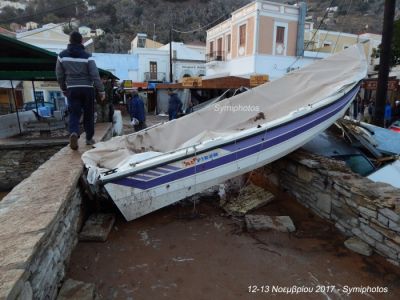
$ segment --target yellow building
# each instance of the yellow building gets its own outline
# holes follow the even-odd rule
[[[306,27],[304,35],[304,42],[306,51],[312,51],[322,53],[326,53],[333,54],[341,51],[352,45],[359,43],[363,44],[365,50],[365,54],[371,66],[372,66],[378,63],[372,56],[374,52],[378,47],[381,42],[382,36],[377,34],[365,33],[360,35],[348,33],[313,29],[311,25],[311,27]]]

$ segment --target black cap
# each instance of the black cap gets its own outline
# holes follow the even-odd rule
[[[82,36],[79,32],[75,31],[73,31],[70,35],[70,43],[73,44],[81,44],[82,42],[83,37]]]

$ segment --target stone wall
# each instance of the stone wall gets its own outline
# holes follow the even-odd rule
[[[21,147],[20,145],[0,145],[0,190],[10,190],[24,179],[30,176],[30,174],[68,143],[67,141],[63,141],[56,144],[52,143],[51,144],[45,143],[34,145]]]
[[[80,138],[79,151],[73,151],[67,147],[63,148],[18,185],[0,202],[0,299],[55,299],[72,251],[77,241],[77,234],[81,221],[80,215],[81,209],[82,194],[78,186],[78,182],[83,170],[81,154],[90,147],[84,145],[84,136]],[[111,137],[111,124],[97,124],[95,139],[100,140]]]
[[[400,266],[400,190],[390,185],[382,183],[377,183],[353,173],[342,162],[320,157],[303,151],[298,151],[286,157],[263,168],[262,173],[270,183],[290,193],[301,203],[323,218],[331,221],[345,236],[356,236],[371,246],[373,250],[383,256],[396,265]]]
[[[25,112],[19,112],[18,115],[14,113],[9,114],[0,116],[0,138],[6,138],[14,136],[20,134],[20,129],[18,123],[18,117],[19,119],[20,126],[21,128],[21,132],[25,132],[24,123],[29,122],[35,121],[37,119],[32,111],[27,111]]]

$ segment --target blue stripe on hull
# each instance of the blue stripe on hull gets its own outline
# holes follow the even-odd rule
[[[233,153],[225,155],[195,166],[183,169],[170,166],[161,166],[164,168],[176,169],[178,171],[147,181],[141,181],[126,177],[121,179],[117,179],[110,183],[137,188],[145,190],[163,184],[180,179],[209,170],[236,160],[241,159],[277,145],[286,141],[318,125],[336,114],[346,106],[353,98],[359,90],[357,87],[331,105],[320,110],[314,113],[271,130],[262,132],[259,134],[228,145],[222,146],[221,149],[227,150]]]

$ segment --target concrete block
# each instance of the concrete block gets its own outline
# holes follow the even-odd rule
[[[397,255],[398,255],[396,251],[389,247],[381,243],[377,243],[376,246],[377,251],[383,254],[383,255],[395,260],[397,259]]]
[[[371,247],[366,243],[362,241],[359,238],[353,237],[344,242],[344,244],[349,250],[353,251],[362,255],[369,256],[371,255],[373,251]]]
[[[389,219],[380,213],[378,213],[378,216],[377,221],[384,226],[387,227],[389,226]]]
[[[85,224],[79,236],[79,241],[100,241],[105,242],[112,228],[115,221],[115,214],[92,214],[88,219]]]
[[[375,218],[376,220],[377,216],[377,212],[373,210],[366,208],[362,206],[359,206],[358,209],[361,215],[365,217],[366,218]]]
[[[378,232],[373,229],[368,225],[361,223],[360,226],[361,230],[369,236],[373,238],[374,239],[379,242],[383,242],[383,236],[382,234]]]
[[[370,237],[359,229],[360,228],[353,228],[351,231],[354,235],[358,237],[363,241],[369,244],[370,246],[375,247],[377,241]]]
[[[273,229],[282,232],[294,232],[296,229],[290,217],[286,216],[274,216],[254,215],[246,215],[245,217],[246,225],[248,230],[264,230]]]
[[[391,220],[389,220],[389,227],[392,231],[393,230],[397,232],[400,232],[400,226],[399,224],[394,222]]]
[[[399,222],[400,220],[400,215],[396,213],[396,212],[392,210],[387,208],[382,208],[384,209],[380,209],[379,212],[381,214],[387,218],[393,221],[394,222]]]
[[[93,283],[87,283],[70,279],[68,279],[68,280],[64,282],[58,295],[57,300],[71,300],[75,299],[84,300],[91,300],[95,299],[96,295],[96,291],[95,286]]]
[[[222,208],[228,213],[232,215],[238,216],[242,216],[248,212],[252,210],[260,207],[265,205],[269,203],[274,200],[274,195],[260,187],[251,184],[243,188],[239,196],[235,198],[229,200],[222,205]]]
[[[318,193],[317,198],[317,206],[321,211],[326,213],[329,214],[331,213],[331,199],[330,195],[323,193]]]
[[[309,183],[313,180],[314,174],[313,172],[309,170],[305,167],[302,166],[298,166],[297,173],[299,178],[308,183]]]

